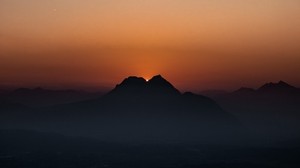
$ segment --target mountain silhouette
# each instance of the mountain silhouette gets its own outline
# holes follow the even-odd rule
[[[182,94],[169,82],[160,75],[156,75],[148,81],[140,77],[129,77],[124,80],[119,84],[110,92],[101,98],[96,100],[97,101],[96,106],[112,106],[106,108],[119,108],[112,111],[116,112],[119,111],[123,111],[128,107],[133,108],[129,111],[136,112],[139,114],[141,114],[146,111],[152,111],[148,114],[154,114],[161,110],[160,115],[162,115],[171,111],[174,115],[180,113],[188,115],[192,113],[195,114],[203,115],[207,110],[212,112],[205,115],[209,116],[210,115],[217,116],[226,112],[222,111],[221,109],[213,100],[203,96],[196,95],[192,93],[186,93]],[[119,106],[115,106],[116,103]],[[191,110],[185,110],[189,108]],[[182,106],[180,108],[177,106]],[[95,101],[92,102],[95,104]]]
[[[299,122],[300,116],[300,89],[297,88],[283,81],[280,81],[276,83],[270,82],[263,85],[257,89],[247,88],[242,88],[238,90],[231,93],[221,95],[217,97],[214,97],[214,100],[218,102],[226,111],[230,112],[238,118],[241,122],[246,123],[247,127],[252,129],[262,135],[266,135],[266,131],[268,134],[267,135],[273,134],[275,136],[298,136],[298,132],[300,131],[300,126]]]
[[[230,114],[225,111],[214,101],[207,97],[188,92],[182,94],[169,82],[160,75],[156,75],[148,81],[140,77],[136,77],[132,76],[125,79],[111,91],[105,95],[99,98],[45,108],[37,109],[36,113],[21,119],[23,124],[27,122],[30,128],[35,128],[41,131],[51,131],[71,135],[76,135],[99,138],[104,140],[141,141],[193,141],[212,142],[219,141],[220,137],[224,140],[235,135],[241,130],[241,126],[238,120]],[[17,121],[21,118],[16,117]],[[19,122],[15,122],[19,125]]]
[[[279,81],[278,83],[272,83],[272,82],[264,84],[264,85],[260,87],[257,91],[262,92],[289,92],[298,91],[300,90],[293,86],[292,86],[287,83],[283,81]]]
[[[173,96],[180,95],[180,92],[169,82],[160,75],[157,75],[153,77],[148,81],[141,77],[138,77],[132,76],[125,79],[112,90],[109,94],[119,95],[123,95],[132,96],[137,94],[143,97],[150,97],[157,94],[164,97],[167,96]]]
[[[153,93],[169,95],[179,95],[180,93],[174,86],[160,75],[157,75],[150,79],[147,83],[148,85],[147,84],[150,93]]]
[[[130,93],[132,94],[136,92],[137,93],[143,91],[144,91],[146,83],[147,83],[145,79],[141,77],[138,77],[132,76],[123,80],[121,84],[118,84],[114,90],[112,92],[114,91],[119,92]]]

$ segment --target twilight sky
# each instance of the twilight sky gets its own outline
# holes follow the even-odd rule
[[[112,87],[130,74],[148,78],[157,74],[161,74],[181,90],[230,89],[235,89],[241,86],[257,87],[265,82],[283,80],[300,87],[300,0],[125,0],[0,0],[0,86],[22,86],[31,87],[38,86],[62,88],[67,87],[95,88]]]

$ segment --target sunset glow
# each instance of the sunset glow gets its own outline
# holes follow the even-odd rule
[[[47,0],[43,1],[37,0],[0,0],[0,86],[17,86],[74,87],[91,88],[112,87],[126,77],[132,75],[141,76],[148,79],[157,74],[161,74],[182,90],[202,90],[215,88],[224,89],[234,89],[244,85],[255,87],[269,81],[285,80],[294,85],[300,85],[299,73],[300,59],[300,0],[229,0],[225,1],[217,0],[131,0],[127,1],[121,0]]]

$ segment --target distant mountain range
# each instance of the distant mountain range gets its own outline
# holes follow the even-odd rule
[[[298,133],[300,130],[300,126],[299,122],[300,116],[300,89],[280,80],[279,82],[275,83],[267,83],[257,89],[243,87],[233,92],[229,93],[217,94],[210,97],[219,103],[225,110],[230,112],[250,128],[260,132],[261,134],[265,134],[265,132],[279,136],[281,136],[284,134],[287,136],[299,136]]]
[[[10,116],[10,120],[20,121],[31,128],[36,128],[39,130],[53,131],[75,135],[98,137],[98,138],[118,140],[119,139],[150,141],[179,140],[184,140],[195,141],[200,140],[208,142],[218,140],[216,137],[223,136],[228,137],[241,131],[242,127],[238,120],[232,115],[221,108],[216,102],[209,98],[191,93],[186,93],[182,94],[169,82],[159,74],[148,81],[140,77],[129,77],[125,79],[110,92],[99,98],[44,108],[32,109],[27,116],[22,115],[21,119],[15,114],[19,113],[24,114],[24,111],[15,112],[14,116]],[[40,89],[30,90],[29,95],[36,92],[39,94],[46,91]],[[29,90],[17,90],[26,96]],[[10,126],[9,122],[6,122],[6,127]],[[18,121],[14,126],[21,125]]]
[[[212,98],[217,97],[224,96],[232,94],[251,94],[255,93],[260,94],[264,93],[269,94],[300,94],[300,89],[289,84],[283,81],[280,81],[276,83],[271,82],[263,85],[257,89],[246,87],[242,87],[232,92],[230,92],[222,90],[206,90],[198,93]]]
[[[243,87],[233,92],[229,93],[222,94],[216,95],[214,96],[216,100],[220,100],[225,99],[229,101],[236,101],[236,103],[243,100],[248,102],[259,101],[263,104],[275,106],[280,105],[286,104],[291,106],[296,105],[297,102],[300,102],[300,89],[290,85],[285,82],[281,81],[277,82],[279,83],[267,83],[257,89]]]
[[[293,92],[297,91],[299,92],[300,90],[299,89],[295,87],[290,85],[287,83],[283,81],[279,81],[278,83],[267,83],[259,88],[258,91],[263,92]]]
[[[56,91],[39,88],[33,89],[18,89],[3,96],[0,100],[0,128],[24,128],[57,132],[70,135],[76,135],[100,138],[104,140],[131,140],[152,141],[163,140],[167,141],[182,140],[213,142],[221,139],[233,142],[232,136],[236,141],[249,131],[255,134],[268,137],[294,137],[299,138],[300,125],[298,122],[300,118],[300,94],[299,89],[282,81],[275,83],[268,83],[256,89],[248,88],[241,88],[233,92],[211,91],[206,92],[211,98],[191,93],[181,93],[169,82],[159,74],[148,81],[143,78],[132,76],[125,79],[112,90],[106,94],[99,93],[95,94],[84,93],[72,90]]]

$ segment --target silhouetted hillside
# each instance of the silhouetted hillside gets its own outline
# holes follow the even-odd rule
[[[225,142],[227,138],[237,135],[242,129],[240,124],[235,117],[221,109],[212,99],[191,93],[186,93],[182,94],[169,82],[158,74],[147,82],[144,78],[130,77],[124,80],[118,85],[112,91],[100,98],[43,109],[37,110],[33,118],[40,118],[33,121],[29,119],[30,128],[35,127],[41,130],[47,130],[70,134],[101,138],[108,140],[149,141],[198,141],[213,142],[218,141],[221,136]]]
[[[299,122],[300,116],[300,89],[290,85],[282,81],[277,82],[279,83],[269,83],[265,84],[257,89],[247,88],[242,88],[238,90],[231,93],[225,94],[214,98],[223,108],[230,112],[234,115],[252,130],[264,136],[272,135],[274,140],[277,140],[273,137],[287,138],[286,137],[292,138],[299,137],[300,126]]]
[[[155,76],[147,82],[146,80],[140,77],[129,77],[123,80],[123,82],[115,87],[107,96],[118,96],[116,97],[124,96],[127,98],[132,96],[147,97],[151,98],[151,96],[155,96],[157,98],[160,96],[166,97],[175,96],[179,96],[180,92],[170,83],[166,80],[160,75],[156,75],[158,76]]]
[[[204,167],[217,168],[222,167],[298,167],[299,141],[299,89],[280,82],[276,84],[268,84],[258,89],[242,88],[234,92],[214,97],[222,107],[210,98],[188,92],[182,94],[169,82],[159,75],[148,81],[138,77],[130,77],[125,79],[111,91],[103,96],[83,101],[46,107],[33,108],[3,99],[0,104],[0,167],[14,168],[19,167],[81,167]],[[28,94],[26,89],[21,89],[20,92]],[[35,92],[41,92],[38,88]]]
[[[299,89],[298,89],[295,87],[290,85],[283,81],[279,81],[278,83],[271,83],[273,82],[265,84],[258,89],[257,91],[261,92],[278,93],[293,93],[298,92],[299,94]]]

